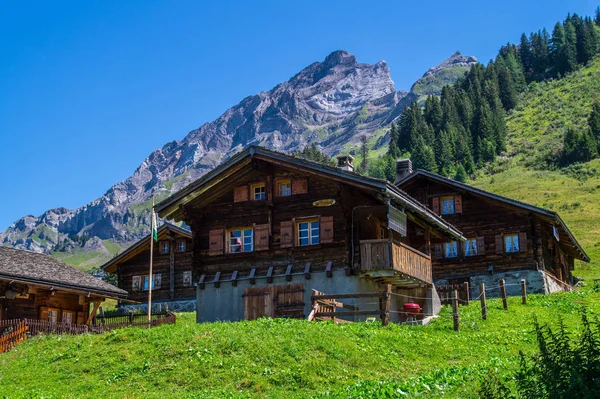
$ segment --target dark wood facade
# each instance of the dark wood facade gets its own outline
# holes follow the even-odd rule
[[[154,286],[152,294],[153,302],[157,303],[170,301],[195,300],[195,289],[193,285],[192,246],[191,233],[187,230],[167,223],[161,226],[158,231],[158,242],[153,243],[153,274]],[[135,302],[147,303],[149,283],[150,245],[150,236],[147,236],[103,265],[102,269],[108,273],[116,273],[119,287],[128,292],[128,299]]]
[[[401,188],[460,230],[467,239],[465,243],[456,246],[456,254],[449,246],[449,241],[438,243],[432,248],[433,258],[433,280],[445,279],[452,283],[467,281],[469,276],[523,270],[545,270],[561,281],[568,284],[572,282],[572,273],[575,258],[588,262],[590,260],[555,212],[539,208],[490,193],[423,171],[417,171],[399,183]]]
[[[419,287],[431,285],[431,262],[428,245],[432,238],[444,236],[461,237],[459,233],[416,202],[387,183],[264,150],[252,146],[196,183],[157,206],[160,217],[185,221],[192,229],[194,278],[201,290],[207,284],[235,286],[239,280],[266,278],[267,283],[275,276],[307,274],[345,268],[347,276],[353,275],[376,279],[382,283],[392,283],[396,288]],[[403,218],[403,234],[391,228],[389,221],[390,208],[396,209]]]

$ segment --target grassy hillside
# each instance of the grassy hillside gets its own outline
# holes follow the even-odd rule
[[[0,358],[0,397],[11,398],[37,397],[54,398],[70,397],[143,398],[185,397],[190,398],[257,397],[262,398],[331,397],[402,397],[398,390],[414,395],[418,393],[431,397],[473,397],[480,379],[491,366],[507,373],[518,365],[518,351],[533,352],[535,345],[531,322],[535,313],[542,322],[555,320],[560,313],[567,323],[576,322],[581,306],[589,306],[594,313],[600,311],[600,294],[587,291],[551,296],[531,295],[527,305],[520,305],[520,298],[510,298],[508,311],[504,311],[499,300],[489,300],[488,321],[481,321],[478,302],[461,308],[461,332],[453,332],[450,308],[445,308],[440,317],[428,326],[390,326],[386,328],[374,323],[358,323],[350,325],[336,325],[329,323],[311,323],[301,320],[260,320],[250,322],[195,324],[193,314],[180,315],[177,324],[148,330],[129,328],[98,336],[49,336],[28,340]]]

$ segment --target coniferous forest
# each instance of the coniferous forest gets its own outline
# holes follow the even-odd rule
[[[386,156],[373,163],[369,171],[372,176],[393,180],[395,173],[395,160],[406,156],[412,160],[414,168],[424,169],[463,181],[478,168],[493,160],[507,149],[507,136],[506,115],[518,105],[520,95],[528,90],[532,83],[561,78],[592,61],[598,55],[600,35],[600,7],[594,18],[569,15],[564,21],[556,23],[551,33],[544,29],[527,35],[523,34],[518,44],[508,43],[501,47],[495,59],[490,61],[486,66],[478,63],[452,85],[444,87],[440,97],[430,96],[421,104],[414,102],[407,107],[391,126],[389,148]],[[585,162],[597,157],[600,151],[600,104],[595,103],[589,118],[589,129],[577,131],[571,129],[564,135],[562,151],[546,161],[547,165],[562,166],[577,162]]]

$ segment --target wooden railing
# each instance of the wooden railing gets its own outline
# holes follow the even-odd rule
[[[360,242],[361,248],[361,270],[365,271],[374,270],[387,270],[391,269],[425,282],[432,283],[432,269],[430,256],[422,253],[402,243],[396,243],[390,244],[389,240],[385,239],[381,240],[363,240]]]
[[[96,324],[88,325],[80,325],[68,323],[55,323],[43,320],[26,319],[20,320],[10,320],[0,321],[0,353],[4,352],[23,340],[27,337],[33,337],[37,335],[54,334],[68,334],[72,335],[85,333],[98,334],[125,327],[154,327],[166,324],[175,324],[176,318],[175,313],[165,312],[166,313],[153,314],[149,326],[146,314],[108,317],[96,319]]]

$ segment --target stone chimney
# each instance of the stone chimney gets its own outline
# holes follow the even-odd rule
[[[400,159],[396,161],[396,176],[395,183],[397,183],[412,173],[412,163],[410,159]]]
[[[337,165],[340,169],[353,172],[354,168],[353,163],[354,159],[355,158],[350,155],[339,155],[341,156],[337,156]]]

